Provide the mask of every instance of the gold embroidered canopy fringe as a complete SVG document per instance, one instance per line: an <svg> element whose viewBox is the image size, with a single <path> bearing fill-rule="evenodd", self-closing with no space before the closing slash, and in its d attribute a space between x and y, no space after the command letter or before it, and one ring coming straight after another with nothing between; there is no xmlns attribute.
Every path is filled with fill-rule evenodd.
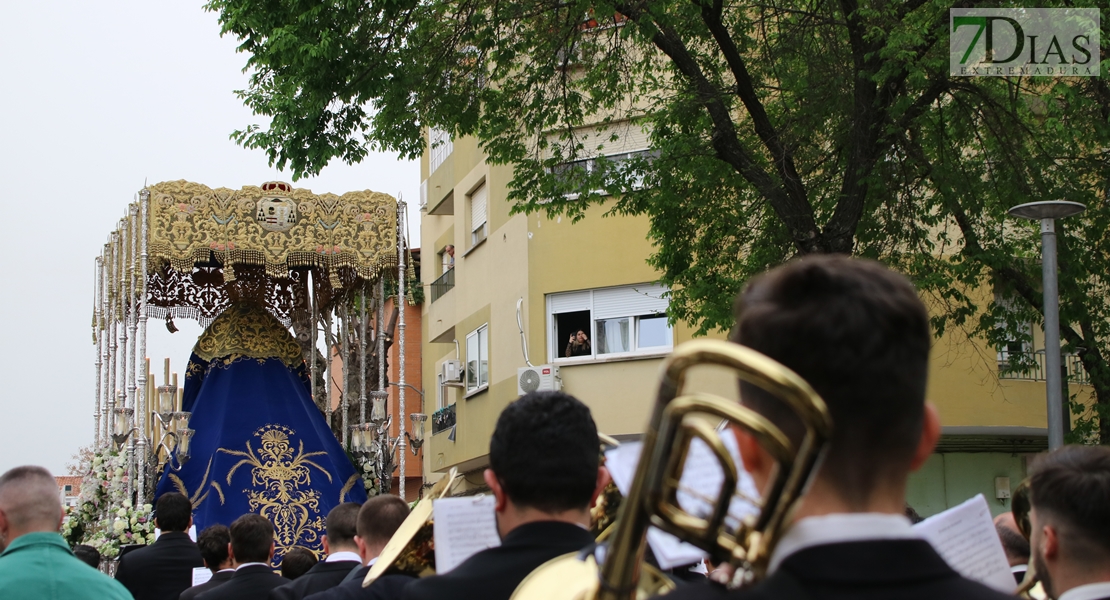
<svg viewBox="0 0 1110 600"><path fill-rule="evenodd" d="M350 192L342 195L318 194L277 182L233 190L226 188L212 189L204 185L185 181L174 181L150 185L150 218L149 269L154 272L167 262L175 271L189 273L197 263L217 262L222 265L225 281L234 281L237 265L261 265L269 277L287 278L289 270L302 267L320 267L334 288L342 285L336 269L343 267L352 268L362 280L375 280L382 271L397 265L396 200L387 194L369 191Z"/></svg>

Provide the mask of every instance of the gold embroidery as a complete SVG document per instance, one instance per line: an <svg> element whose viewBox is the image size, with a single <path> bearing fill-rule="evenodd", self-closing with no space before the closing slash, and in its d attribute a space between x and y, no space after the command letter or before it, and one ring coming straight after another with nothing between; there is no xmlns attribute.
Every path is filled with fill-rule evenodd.
<svg viewBox="0 0 1110 600"><path fill-rule="evenodd" d="M203 477L194 494L190 495L184 483L179 476L171 472L168 476L176 491L189 499L194 510L198 508L208 496L211 490L201 493L208 484L217 490L221 505L224 504L224 496L216 481L209 482L208 479L214 457L210 459Z"/></svg>
<svg viewBox="0 0 1110 600"><path fill-rule="evenodd" d="M305 453L302 440L295 455L289 439L296 431L281 425L267 424L253 434L260 439L257 453L248 440L245 452L221 448L217 451L244 458L229 469L226 479L229 485L236 470L243 465L252 465L252 489L244 489L251 510L269 519L275 528L275 557L284 556L287 551L297 545L315 545L324 531L324 518L319 509L320 491L312 489L301 489L302 486L311 486L311 467L315 467L331 481L331 475L322 467L308 458L327 454L322 451Z"/></svg>
<svg viewBox="0 0 1110 600"><path fill-rule="evenodd" d="M271 277L286 277L290 268L312 266L323 267L336 288L339 282L335 272L338 267L353 267L363 279L374 280L382 269L397 265L396 200L387 194L369 191L352 192L339 196L332 194L315 194L305 189L293 189L280 195L289 200L295 216L282 222L281 230L267 230L264 219L259 221L260 200L274 195L254 186L246 186L239 190L223 188L212 189L200 184L180 180L150 185L150 268L152 273L167 261L177 271L189 273L196 262L207 263L212 258L223 264L225 279L233 280L235 265L263 265Z"/></svg>
<svg viewBox="0 0 1110 600"><path fill-rule="evenodd" d="M303 355L299 344L277 319L263 308L248 304L235 304L223 312L202 334L192 351L199 357L209 362L226 356L229 363L244 357L256 359L262 364L268 358L277 358L291 368L303 363Z"/></svg>
<svg viewBox="0 0 1110 600"><path fill-rule="evenodd" d="M347 481L341 490L339 496L338 503L344 503L344 498L350 491L354 486L360 479L360 475L356 471Z"/></svg>

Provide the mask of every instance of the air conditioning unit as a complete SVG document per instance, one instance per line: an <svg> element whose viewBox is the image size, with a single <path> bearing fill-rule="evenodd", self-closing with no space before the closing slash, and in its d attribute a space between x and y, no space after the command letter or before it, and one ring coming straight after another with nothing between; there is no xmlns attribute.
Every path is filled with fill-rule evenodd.
<svg viewBox="0 0 1110 600"><path fill-rule="evenodd" d="M518 395L523 395L535 391L561 391L562 384L558 366L548 365L538 365L531 367L524 367L518 368Z"/></svg>
<svg viewBox="0 0 1110 600"><path fill-rule="evenodd" d="M461 367L461 362L456 360L446 360L441 366L442 379L444 384L448 384L461 383L463 378L463 373Z"/></svg>

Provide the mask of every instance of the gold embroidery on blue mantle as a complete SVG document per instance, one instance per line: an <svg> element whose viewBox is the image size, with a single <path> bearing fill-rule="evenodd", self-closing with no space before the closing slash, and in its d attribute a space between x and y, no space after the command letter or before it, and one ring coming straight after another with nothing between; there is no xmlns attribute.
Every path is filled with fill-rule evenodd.
<svg viewBox="0 0 1110 600"><path fill-rule="evenodd" d="M251 511L266 517L275 527L275 561L295 546L315 546L324 532L324 517L319 510L320 492L311 488L311 467L315 467L331 482L331 475L322 467L309 458L328 454L322 451L305 453L302 440L295 455L290 440L296 431L283 425L268 424L255 431L254 436L259 439L257 453L248 440L245 452L221 448L217 451L244 458L229 469L226 479L229 486L235 473L241 466L251 465L252 487L244 490Z"/></svg>

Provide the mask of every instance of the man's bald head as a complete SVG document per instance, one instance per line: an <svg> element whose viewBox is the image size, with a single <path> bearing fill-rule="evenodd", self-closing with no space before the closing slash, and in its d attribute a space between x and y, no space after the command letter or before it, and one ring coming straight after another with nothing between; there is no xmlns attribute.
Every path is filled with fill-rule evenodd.
<svg viewBox="0 0 1110 600"><path fill-rule="evenodd" d="M56 481L49 471L39 466L20 466L12 469L0 476L0 536L9 542L26 533L43 532L58 532L61 523L62 508Z"/></svg>

